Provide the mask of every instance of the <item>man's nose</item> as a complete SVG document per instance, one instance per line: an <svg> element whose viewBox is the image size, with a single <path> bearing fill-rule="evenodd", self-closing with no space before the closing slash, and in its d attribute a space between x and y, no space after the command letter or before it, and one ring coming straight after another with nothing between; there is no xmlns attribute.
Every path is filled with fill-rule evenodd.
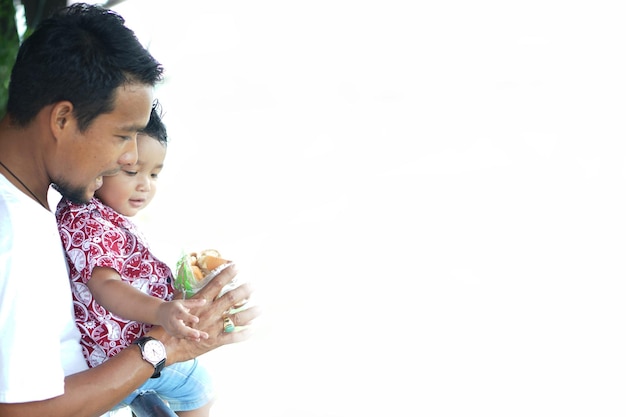
<svg viewBox="0 0 626 417"><path fill-rule="evenodd" d="M134 165L137 161L138 157L137 144L137 136L135 135L132 139L128 141L124 147L123 152L117 162L121 165Z"/></svg>

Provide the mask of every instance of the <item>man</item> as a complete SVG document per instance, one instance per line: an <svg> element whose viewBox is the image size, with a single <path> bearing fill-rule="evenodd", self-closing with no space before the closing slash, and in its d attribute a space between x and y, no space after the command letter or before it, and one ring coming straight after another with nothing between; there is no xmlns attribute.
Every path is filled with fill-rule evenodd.
<svg viewBox="0 0 626 417"><path fill-rule="evenodd" d="M98 416L110 409L150 377L157 377L163 366L193 358L220 346L244 340L248 331L226 333L224 312L250 296L250 288L243 286L215 300L222 287L236 276L235 268L228 268L198 294L192 313L201 319L196 328L210 336L197 341L173 338L158 326L149 333L150 338L128 348L98 367L87 369L79 343L79 334L75 325L69 279L54 216L46 198L51 184L63 195L77 202L87 202L102 183L102 176L115 173L125 164L134 164L137 158L136 135L147 123L153 99L153 88L162 78L162 67L141 45L119 15L97 6L74 4L42 23L20 48L11 76L7 114L0 122L0 333L0 415L4 417L23 416ZM259 313L256 307L227 316L239 326L249 324Z"/></svg>

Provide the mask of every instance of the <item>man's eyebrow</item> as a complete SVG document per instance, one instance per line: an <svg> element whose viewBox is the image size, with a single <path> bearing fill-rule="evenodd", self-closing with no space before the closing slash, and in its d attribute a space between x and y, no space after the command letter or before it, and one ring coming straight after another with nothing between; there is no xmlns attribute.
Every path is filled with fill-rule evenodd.
<svg viewBox="0 0 626 417"><path fill-rule="evenodd" d="M120 129L124 131L133 132L138 132L143 130L147 125L148 124L143 125L131 124L133 125L128 125L120 126Z"/></svg>

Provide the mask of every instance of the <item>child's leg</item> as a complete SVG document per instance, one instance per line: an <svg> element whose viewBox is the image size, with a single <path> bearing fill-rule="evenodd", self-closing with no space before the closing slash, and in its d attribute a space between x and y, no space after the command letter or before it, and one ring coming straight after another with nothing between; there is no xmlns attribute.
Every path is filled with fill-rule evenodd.
<svg viewBox="0 0 626 417"><path fill-rule="evenodd" d="M209 412L212 405L212 402L210 402L205 405L195 410L181 411L176 412L176 414L180 417L209 417Z"/></svg>
<svg viewBox="0 0 626 417"><path fill-rule="evenodd" d="M177 416L186 417L208 417L211 406L214 400L214 395L211 378L206 369L199 364L197 360L190 361L174 364L163 369L157 383L159 386L155 390L169 405L171 409L175 412Z"/></svg>

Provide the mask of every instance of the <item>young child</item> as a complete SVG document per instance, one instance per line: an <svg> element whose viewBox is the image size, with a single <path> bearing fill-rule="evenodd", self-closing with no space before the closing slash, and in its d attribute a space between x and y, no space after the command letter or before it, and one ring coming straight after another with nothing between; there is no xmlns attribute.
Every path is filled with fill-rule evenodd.
<svg viewBox="0 0 626 417"><path fill-rule="evenodd" d="M58 226L69 265L76 320L82 335L83 352L90 367L94 367L105 361L144 335L152 325L160 325L173 335L194 339L207 338L208 334L199 332L186 324L198 322L197 317L189 313L189 309L200 304L203 300L174 300L173 275L171 269L152 254L145 239L129 219L150 203L156 192L157 179L162 169L166 153L167 133L161 120L159 104L153 106L148 126L137 136L138 161L135 165L125 166L115 175L103 178L103 184L88 204L76 205L64 198L59 202L56 213ZM120 407L130 404L136 396L147 391L155 391L180 416L196 417L208 416L213 398L213 392L209 375L196 361L173 364L163 369L160 376L149 380L121 403Z"/></svg>

